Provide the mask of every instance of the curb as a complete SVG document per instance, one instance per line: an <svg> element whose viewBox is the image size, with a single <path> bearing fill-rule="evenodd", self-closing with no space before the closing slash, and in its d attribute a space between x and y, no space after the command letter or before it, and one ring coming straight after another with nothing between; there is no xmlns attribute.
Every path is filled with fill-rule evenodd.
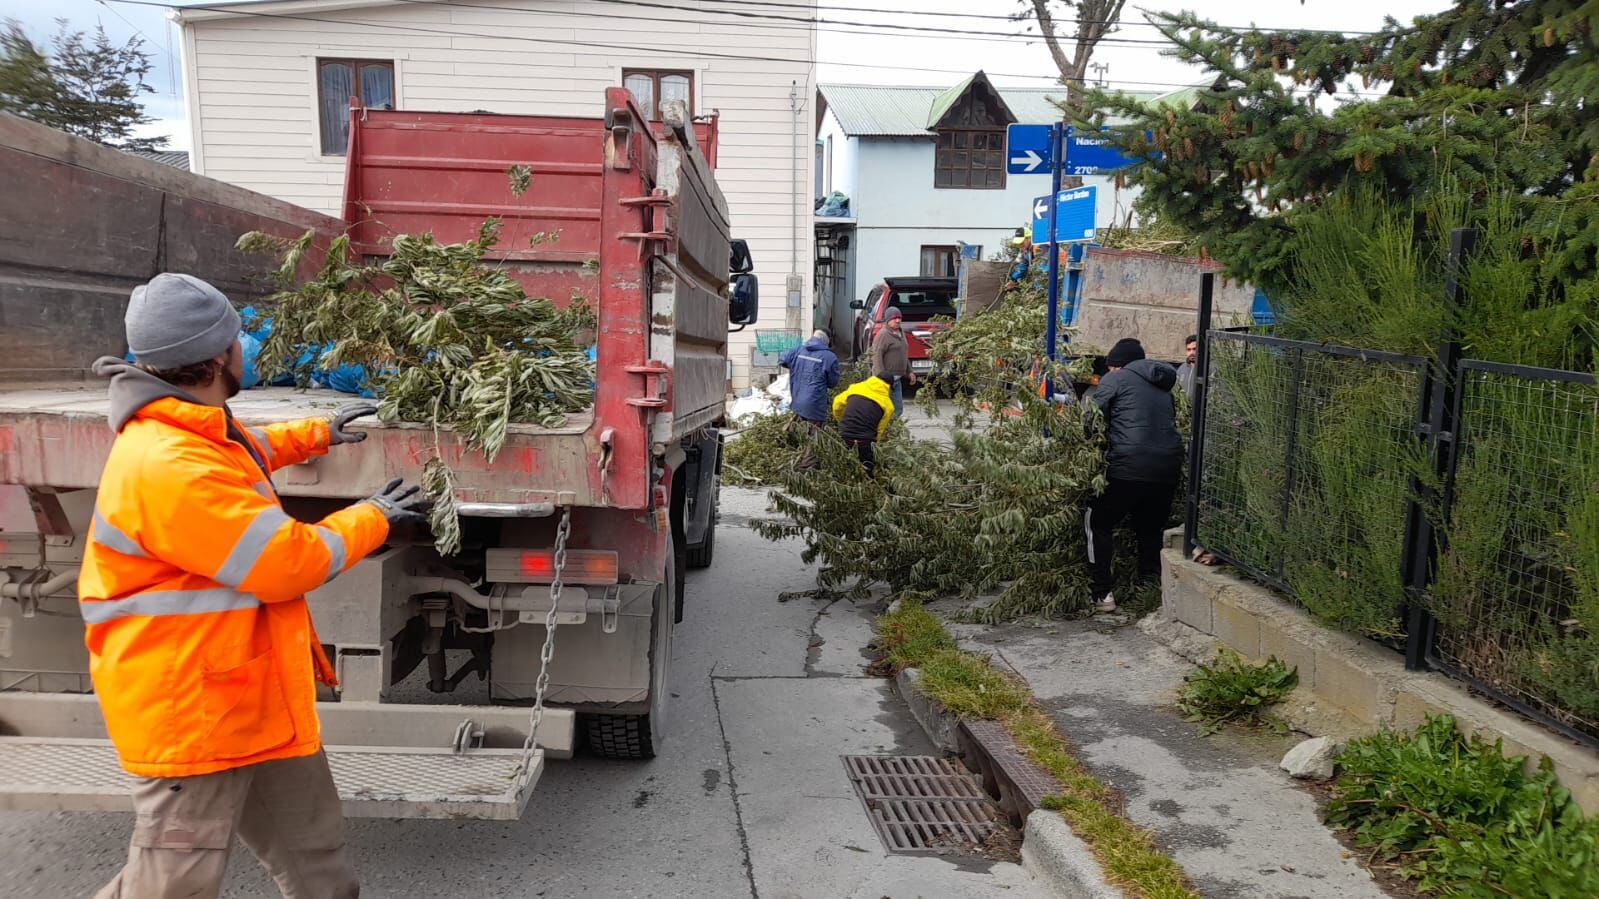
<svg viewBox="0 0 1599 899"><path fill-rule="evenodd" d="M1077 837L1065 820L1057 813L1045 810L1037 810L1027 817L1021 853L1024 868L1036 878L1048 884L1056 895L1073 899L1122 899L1123 893L1106 882L1102 870L1085 843Z"/></svg>
<svg viewBox="0 0 1599 899"><path fill-rule="evenodd" d="M898 692L909 708L913 716L936 747L945 753L956 754L960 749L956 736L959 719L922 691L919 686L922 676L919 669L908 668L900 671L895 680Z"/></svg>
<svg viewBox="0 0 1599 899"><path fill-rule="evenodd" d="M1022 825L1023 839L1021 852L1023 868L1054 895L1063 899L1123 899L1124 894L1106 881L1103 871L1089 849L1060 814L1036 807L1044 795L1062 792L1054 778L1023 755L1006 730L995 721L964 721L919 689L921 671L909 667L896 676L897 690L932 743L942 751L959 754L966 767L981 776L985 790L998 797L1000 807L1014 823Z"/></svg>

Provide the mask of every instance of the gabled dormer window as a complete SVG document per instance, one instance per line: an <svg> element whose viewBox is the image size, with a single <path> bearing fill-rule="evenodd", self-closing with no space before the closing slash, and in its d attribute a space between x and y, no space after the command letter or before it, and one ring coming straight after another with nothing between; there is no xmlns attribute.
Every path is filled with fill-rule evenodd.
<svg viewBox="0 0 1599 899"><path fill-rule="evenodd" d="M935 188L948 189L1002 189L1006 186L1004 158L1005 130L950 130L938 131L935 159Z"/></svg>
<svg viewBox="0 0 1599 899"><path fill-rule="evenodd" d="M1006 182L1004 153L1006 127L1017 119L983 72L978 73L935 98L929 117L928 128L936 136L934 186L939 189L1004 189Z"/></svg>

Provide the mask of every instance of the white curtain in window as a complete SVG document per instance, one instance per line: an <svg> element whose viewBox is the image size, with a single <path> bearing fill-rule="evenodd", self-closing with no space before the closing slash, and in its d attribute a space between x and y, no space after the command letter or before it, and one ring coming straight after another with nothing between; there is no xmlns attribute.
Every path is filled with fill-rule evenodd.
<svg viewBox="0 0 1599 899"><path fill-rule="evenodd" d="M670 74L661 76L661 99L663 103L667 101L680 101L691 106L690 87L689 76L677 74Z"/></svg>
<svg viewBox="0 0 1599 899"><path fill-rule="evenodd" d="M636 104L645 115L653 117L655 113L655 102L654 79L651 75L633 74L627 76L624 80L624 85L632 95Z"/></svg>
<svg viewBox="0 0 1599 899"><path fill-rule="evenodd" d="M383 109L392 109L394 105L393 78L393 70L388 64L379 65L375 64L360 66L360 96L363 105L370 108Z"/></svg>
<svg viewBox="0 0 1599 899"><path fill-rule="evenodd" d="M319 81L322 152L328 154L344 154L348 143L349 101L354 92L354 74L350 65L342 63L327 63L320 66Z"/></svg>

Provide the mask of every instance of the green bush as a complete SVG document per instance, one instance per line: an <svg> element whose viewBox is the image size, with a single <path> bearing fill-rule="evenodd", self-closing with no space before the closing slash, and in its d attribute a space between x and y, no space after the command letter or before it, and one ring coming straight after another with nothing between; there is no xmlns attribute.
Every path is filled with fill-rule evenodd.
<svg viewBox="0 0 1599 899"><path fill-rule="evenodd" d="M1235 652L1224 647L1219 649L1214 660L1186 676L1179 692L1178 704L1186 719L1201 724L1201 734L1217 733L1227 722L1285 729L1285 725L1265 710L1287 697L1298 685L1298 672L1273 656L1260 666L1247 663Z"/></svg>
<svg viewBox="0 0 1599 899"><path fill-rule="evenodd" d="M1554 776L1547 759L1530 774L1523 758L1505 758L1500 742L1460 736L1450 716L1435 716L1410 734L1387 731L1353 742L1336 760L1341 769L1326 811L1327 823L1352 831L1357 845L1368 849L1425 892L1454 896L1575 899L1599 896L1599 819L1587 819Z"/></svg>

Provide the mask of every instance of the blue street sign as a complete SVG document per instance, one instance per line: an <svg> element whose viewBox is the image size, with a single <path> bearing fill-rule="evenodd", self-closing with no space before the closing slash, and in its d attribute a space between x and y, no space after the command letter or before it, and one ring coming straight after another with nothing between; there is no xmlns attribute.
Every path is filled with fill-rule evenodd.
<svg viewBox="0 0 1599 899"><path fill-rule="evenodd" d="M1056 196L1056 240L1063 243L1091 241L1096 237L1095 216L1097 197L1097 188L1092 186L1060 191ZM1032 206L1032 242L1036 245L1052 242L1047 238L1050 207L1050 196L1036 197Z"/></svg>
<svg viewBox="0 0 1599 899"><path fill-rule="evenodd" d="M1113 146L1101 135L1078 135L1073 128L1068 127L1067 144L1063 166L1064 174L1076 176L1105 174L1134 164L1139 161L1127 156Z"/></svg>
<svg viewBox="0 0 1599 899"><path fill-rule="evenodd" d="M1006 153L1008 174L1045 174L1050 173L1053 163L1051 132L1055 126L1043 125L1012 124L1007 127Z"/></svg>

